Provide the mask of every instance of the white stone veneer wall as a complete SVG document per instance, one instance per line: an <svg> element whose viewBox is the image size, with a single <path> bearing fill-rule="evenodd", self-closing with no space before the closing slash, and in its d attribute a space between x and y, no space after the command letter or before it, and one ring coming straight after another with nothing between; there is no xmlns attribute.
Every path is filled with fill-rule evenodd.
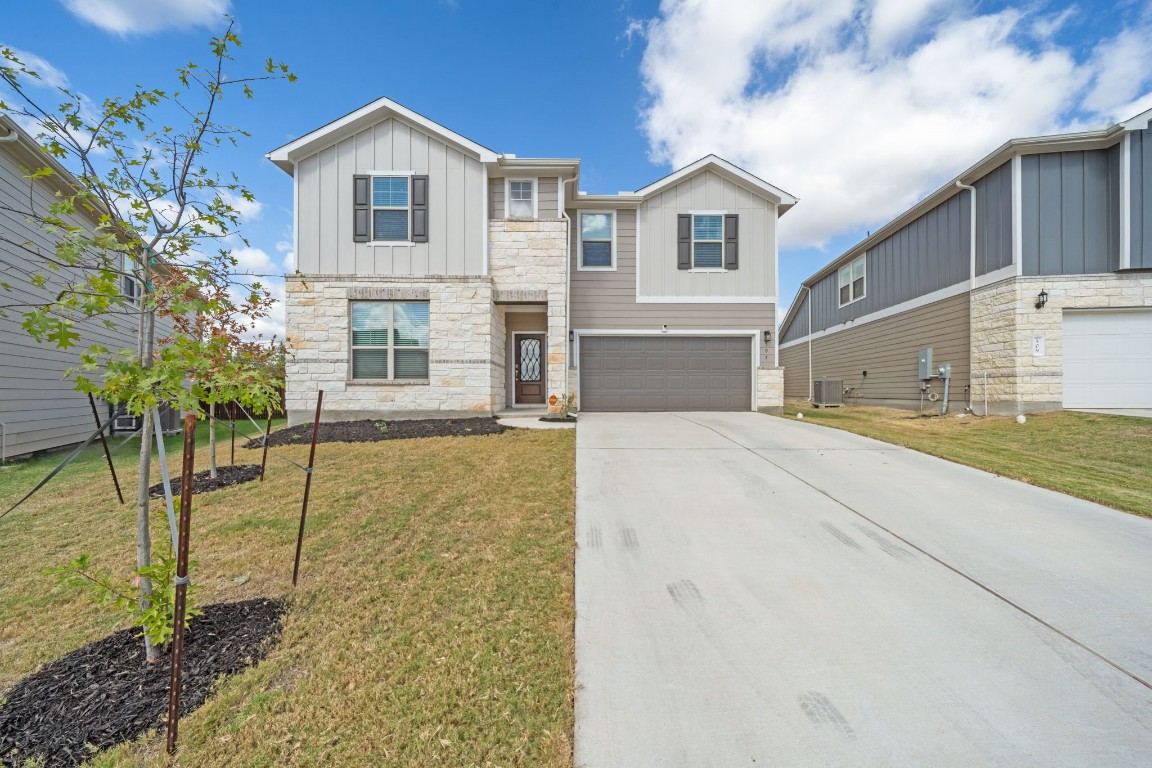
<svg viewBox="0 0 1152 768"><path fill-rule="evenodd" d="M759 368L756 372L756 406L759 411L778 413L782 411L783 406L784 368Z"/></svg>
<svg viewBox="0 0 1152 768"><path fill-rule="evenodd" d="M494 356L492 343L494 330L491 280L483 277L452 277L404 278L311 276L286 278L286 334L290 354L287 365L286 407L289 425L310 421L314 412L317 389L325 389L322 420L333 421L380 417L477 416L492 412L496 404L493 362L504 355ZM411 292L427 290L430 320L429 380L425 382L371 382L350 380L349 300L365 290L380 294L372 298L390 298L389 291L410 292L398 295L395 300L410 300Z"/></svg>
<svg viewBox="0 0 1152 768"><path fill-rule="evenodd" d="M567 370L568 329L567 320L567 278L568 240L566 219L548 219L535 221L493 220L489 222L489 270L495 291L541 291L547 304L547 368L546 379L550 390L547 395L563 396L563 384L568 381Z"/></svg>
<svg viewBox="0 0 1152 768"><path fill-rule="evenodd" d="M1152 278L1145 273L1098 275L1070 275L1013 278L973 291L971 304L972 320L972 403L977 413L982 412L984 400L984 374L987 374L987 399L990 412L1005 415L1059 409L1063 399L1063 310L1071 309L1152 307ZM1033 340L1036 335L1044 336L1044 356L1033 356ZM1049 295L1046 305L1038 311L1034 304L1042 289Z"/></svg>

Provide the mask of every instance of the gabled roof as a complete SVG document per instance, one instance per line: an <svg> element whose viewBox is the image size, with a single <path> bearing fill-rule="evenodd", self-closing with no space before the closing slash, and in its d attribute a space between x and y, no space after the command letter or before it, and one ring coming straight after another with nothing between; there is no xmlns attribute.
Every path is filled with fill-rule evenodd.
<svg viewBox="0 0 1152 768"><path fill-rule="evenodd" d="M482 162L495 162L499 156L496 152L466 138L420 114L390 99L382 97L268 153L266 157L287 173L293 174L294 162L378 122L395 117L414 125L473 155Z"/></svg>
<svg viewBox="0 0 1152 768"><path fill-rule="evenodd" d="M657 193L703 170L712 170L737 182L751 187L778 203L780 216L797 203L798 199L790 194L714 154L710 154L640 189L636 190L635 194L644 197Z"/></svg>
<svg viewBox="0 0 1152 768"><path fill-rule="evenodd" d="M797 299L804 288L813 286L900 229L950 198L963 191L957 184L971 185L1008 161L1015 155L1028 155L1055 152L1106 149L1116 145L1126 132L1149 128L1152 120L1152 108L1123 122L1079 132L1019 138L1009 140L911 207L895 217L804 280L797 292ZM779 325L781 333L788 327L799 307L799 302L795 299Z"/></svg>

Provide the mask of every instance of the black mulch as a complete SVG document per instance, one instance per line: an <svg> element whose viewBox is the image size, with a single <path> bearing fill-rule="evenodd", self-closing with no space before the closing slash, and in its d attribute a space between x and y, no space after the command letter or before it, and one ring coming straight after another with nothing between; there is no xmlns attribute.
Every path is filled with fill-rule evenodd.
<svg viewBox="0 0 1152 768"><path fill-rule="evenodd" d="M134 738L151 729L165 726L171 662L166 654L157 664L146 664L140 630L127 628L73 652L19 682L7 695L6 703L0 709L0 765L17 766L36 755L44 759L46 768L78 765L90 758L94 749L107 748ZM204 703L218 677L234 674L262 659L279 633L285 606L283 601L261 598L239 602L208 605L190 624L185 643L181 713L186 715Z"/></svg>
<svg viewBox="0 0 1152 768"><path fill-rule="evenodd" d="M193 494L198 494L257 480L260 475L260 465L254 464L243 464L218 467L217 478L211 479L209 469L193 474ZM149 487L149 494L151 498L164 498L162 482ZM173 497L179 497L181 490L181 478L177 475L171 479Z"/></svg>
<svg viewBox="0 0 1152 768"><path fill-rule="evenodd" d="M487 417L458 419L430 419L385 421L368 419L355 421L335 422L321 422L317 442L372 442L385 440L431 437L486 435L499 434L511 428L498 423L495 418ZM272 432L269 439L269 446L291 445L304 445L310 442L313 425L309 423ZM249 442L245 447L258 449L262 445L258 438Z"/></svg>

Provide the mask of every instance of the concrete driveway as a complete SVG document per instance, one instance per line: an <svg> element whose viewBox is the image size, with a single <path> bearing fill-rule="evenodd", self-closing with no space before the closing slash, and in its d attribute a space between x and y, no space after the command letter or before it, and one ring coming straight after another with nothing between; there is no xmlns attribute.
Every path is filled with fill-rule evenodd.
<svg viewBox="0 0 1152 768"><path fill-rule="evenodd" d="M576 764L582 768L646 766L1132 766L1152 763L1152 522L848 433L752 413L720 414L582 414L577 436L576 693Z"/></svg>

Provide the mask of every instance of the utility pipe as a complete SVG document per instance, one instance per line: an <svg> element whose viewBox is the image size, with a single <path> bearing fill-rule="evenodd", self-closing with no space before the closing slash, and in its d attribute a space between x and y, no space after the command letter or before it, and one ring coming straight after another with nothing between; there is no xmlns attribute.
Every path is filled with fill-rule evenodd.
<svg viewBox="0 0 1152 768"><path fill-rule="evenodd" d="M564 388L565 404L567 404L570 393L569 382L572 367L575 345L573 332L571 326L571 269L574 258L572 242L573 238L572 221L566 211L566 201L565 188L567 184L576 180L575 176L571 179L562 181L559 185L560 209L561 214L567 223L566 233L566 264L565 331L574 340L564 339L566 347L564 379Z"/></svg>

